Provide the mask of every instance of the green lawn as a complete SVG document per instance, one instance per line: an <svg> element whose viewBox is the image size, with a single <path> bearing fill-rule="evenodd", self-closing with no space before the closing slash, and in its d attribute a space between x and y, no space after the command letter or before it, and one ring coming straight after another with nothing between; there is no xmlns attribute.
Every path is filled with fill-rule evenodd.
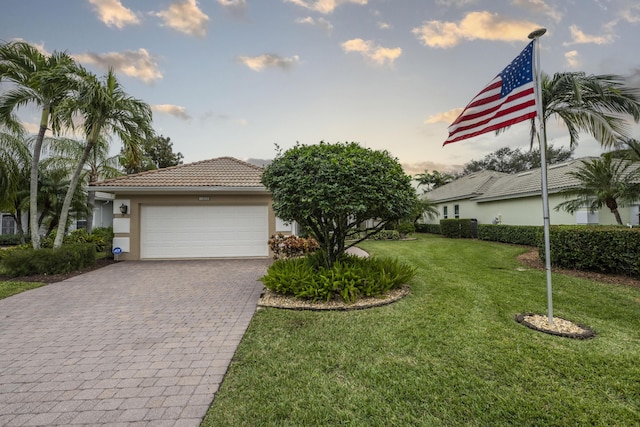
<svg viewBox="0 0 640 427"><path fill-rule="evenodd" d="M516 425L520 426L615 425L621 426L638 425L640 413L640 289L610 285L554 274L554 315L590 326L598 334L593 340L579 341L536 332L512 320L515 314L529 311L546 314L546 283L544 271L518 271L517 255L526 249L481 241L443 239L435 236L419 236L418 240L397 242L367 242L361 246L373 255L397 257L418 267L418 275L411 284L412 294L395 304L373 309L345 312L317 312L264 309L257 311L202 426L297 426L328 425L372 426L457 426Z"/></svg>
<svg viewBox="0 0 640 427"><path fill-rule="evenodd" d="M20 282L0 281L0 299L6 298L19 293L45 285L45 283L37 282Z"/></svg>

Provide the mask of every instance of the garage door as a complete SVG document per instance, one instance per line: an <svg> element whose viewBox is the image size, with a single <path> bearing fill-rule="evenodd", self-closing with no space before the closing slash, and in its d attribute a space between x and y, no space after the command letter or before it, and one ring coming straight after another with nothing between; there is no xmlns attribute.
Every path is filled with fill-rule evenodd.
<svg viewBox="0 0 640 427"><path fill-rule="evenodd" d="M268 206L142 206L140 223L141 237L141 258L146 259L181 258L257 257L268 256Z"/></svg>

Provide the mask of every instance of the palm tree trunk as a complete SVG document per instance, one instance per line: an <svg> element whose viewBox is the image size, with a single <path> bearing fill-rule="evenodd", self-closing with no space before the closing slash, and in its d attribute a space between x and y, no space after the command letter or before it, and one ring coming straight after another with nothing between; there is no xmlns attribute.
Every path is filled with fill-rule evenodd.
<svg viewBox="0 0 640 427"><path fill-rule="evenodd" d="M622 225L623 224L621 218L621 217L617 208L616 209L612 209L611 212L613 213L618 225Z"/></svg>
<svg viewBox="0 0 640 427"><path fill-rule="evenodd" d="M39 161L45 133L46 133L49 115L49 107L48 105L42 108L40 127L34 146L31 165L30 180L30 190L29 219L32 247L36 250L40 248L37 201L38 195L38 173Z"/></svg>
<svg viewBox="0 0 640 427"><path fill-rule="evenodd" d="M76 188L79 182L82 171L92 149L94 144L92 140L88 140L81 158L78 163L70 182L69 186L67 190L63 204L53 248L57 249L61 247L66 229L66 225L71 204Z"/></svg>

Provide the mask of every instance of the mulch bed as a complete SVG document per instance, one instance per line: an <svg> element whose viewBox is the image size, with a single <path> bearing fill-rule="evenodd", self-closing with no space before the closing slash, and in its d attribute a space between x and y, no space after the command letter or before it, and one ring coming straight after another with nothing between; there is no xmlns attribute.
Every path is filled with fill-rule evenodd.
<svg viewBox="0 0 640 427"><path fill-rule="evenodd" d="M56 283L84 273L98 269L117 262L111 258L98 259L95 265L81 270L63 274L41 275L36 275L16 277L11 278L5 275L0 275L0 281L30 282Z"/></svg>
<svg viewBox="0 0 640 427"><path fill-rule="evenodd" d="M640 288L640 280L630 277L622 275L606 274L602 273L578 270L567 269L552 267L552 272L582 278L589 279L604 283L622 285ZM539 258L538 249L534 249L524 253L517 257L520 262L530 268L544 270L545 266L544 262Z"/></svg>

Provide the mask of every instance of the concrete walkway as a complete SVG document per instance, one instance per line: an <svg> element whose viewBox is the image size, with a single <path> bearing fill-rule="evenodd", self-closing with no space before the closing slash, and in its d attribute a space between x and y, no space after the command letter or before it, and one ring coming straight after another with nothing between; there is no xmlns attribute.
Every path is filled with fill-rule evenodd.
<svg viewBox="0 0 640 427"><path fill-rule="evenodd" d="M170 261L122 262L60 282L0 300L0 426L108 425L199 426L211 403L239 343L253 315L263 286L256 280L265 273L270 260L212 260L208 261Z"/></svg>

